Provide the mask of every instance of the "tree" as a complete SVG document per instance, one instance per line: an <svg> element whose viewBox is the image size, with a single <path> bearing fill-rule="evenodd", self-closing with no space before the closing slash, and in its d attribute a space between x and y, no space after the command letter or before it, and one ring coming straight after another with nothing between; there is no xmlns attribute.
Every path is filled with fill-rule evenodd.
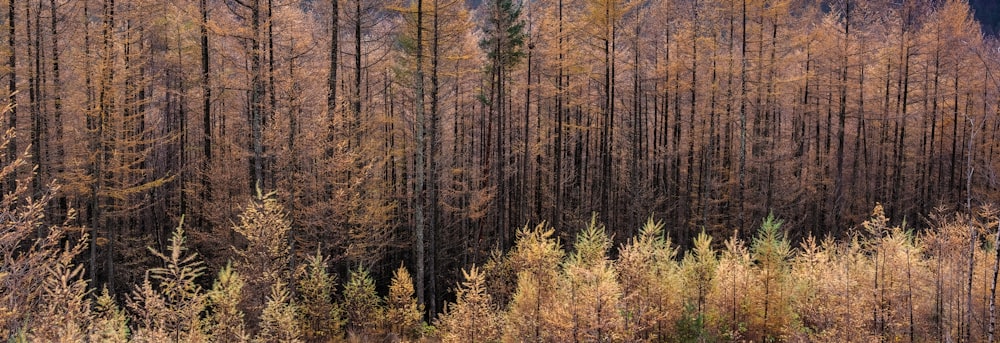
<svg viewBox="0 0 1000 343"><path fill-rule="evenodd" d="M209 318L209 324L207 328L214 340L221 342L244 342L250 339L245 331L245 314L240 307L245 282L242 276L233 269L231 262L220 270L211 290L207 293L209 308L212 314Z"/></svg>
<svg viewBox="0 0 1000 343"><path fill-rule="evenodd" d="M548 339L556 334L552 323L557 317L556 311L560 310L557 306L556 290L559 284L558 265L564 254L557 240L552 237L554 231L543 223L533 228L526 226L518 231L518 238L514 248L509 257L517 275L516 288L510 303L504 335L505 340L539 341Z"/></svg>
<svg viewBox="0 0 1000 343"><path fill-rule="evenodd" d="M282 207L274 197L273 193L263 194L258 191L256 198L249 203L240 217L240 223L232 227L233 231L243 237L244 243L232 248L236 256L233 266L238 273L246 277L241 307L248 317L248 325L252 333L258 326L257 320L267 304L265 299L268 295L281 296L282 290L274 288L276 283L287 282L290 275L288 235L291 225Z"/></svg>
<svg viewBox="0 0 1000 343"><path fill-rule="evenodd" d="M493 155L485 161L492 179L491 185L499 190L497 198L493 203L495 208L496 220L495 226L500 230L500 238L503 247L508 247L512 238L507 229L510 225L510 214L513 207L510 203L510 181L507 177L506 163L507 157L505 153L510 149L505 126L508 121L506 110L509 105L507 80L511 69L519 63L526 53L522 50L525 36L523 31L524 23L521 17L521 5L511 0L496 0L486 3L486 22L483 28L485 36L480 42L480 47L485 51L490 63L490 76L489 95L482 95L489 110L490 122L497 125L495 131L487 139L496 139L493 143L494 152L486 152Z"/></svg>
<svg viewBox="0 0 1000 343"><path fill-rule="evenodd" d="M388 332L397 335L398 337L410 339L418 339L422 334L422 325L423 307L419 305L414 297L413 285L413 281L405 267L401 266L394 273L389 289L389 293L386 302L385 316L384 320Z"/></svg>
<svg viewBox="0 0 1000 343"><path fill-rule="evenodd" d="M565 313L569 317L559 318L562 325L568 324L569 328L563 327L562 335L571 336L574 341L602 341L613 340L623 334L623 319L619 311L621 292L617 279L617 270L606 254L612 242L605 232L604 225L598 223L594 214L588 227L580 232L574 245L575 250L564 263L560 289L559 300L564 301Z"/></svg>
<svg viewBox="0 0 1000 343"><path fill-rule="evenodd" d="M691 323L686 327L678 327L678 334L687 339L706 339L706 333L707 321L710 316L708 306L708 297L715 289L717 283L716 272L719 263L715 251L711 245L712 238L703 231L695 238L694 248L684 255L680 266L685 276L686 290L695 294L685 294L686 318L681 318L686 323Z"/></svg>
<svg viewBox="0 0 1000 343"><path fill-rule="evenodd" d="M456 302L448 304L444 313L438 317L436 324L439 330L439 334L443 342L467 342L471 343L499 341L502 333L503 323L491 296L486 292L484 276L474 265L467 270L463 270L464 281L456 286Z"/></svg>
<svg viewBox="0 0 1000 343"><path fill-rule="evenodd" d="M654 340L668 337L673 323L677 321L682 309L681 298L674 295L681 293L680 282L681 275L676 259L678 252L669 237L665 237L663 221L655 221L650 217L637 236L631 238L628 243L621 247L616 264L618 278L622 293L621 298L624 319L623 328L624 332L629 333L633 339L646 340Z"/></svg>
<svg viewBox="0 0 1000 343"><path fill-rule="evenodd" d="M260 325L260 331L254 339L253 342L303 342L298 338L301 334L297 319L298 313L298 308L294 302L292 302L289 292L282 281L278 281L271 286L271 293L267 299L267 303L261 314Z"/></svg>
<svg viewBox="0 0 1000 343"><path fill-rule="evenodd" d="M347 331L349 335L354 335L361 338L375 336L381 329L379 319L384 311L381 298L376 294L375 285L367 270L362 267L350 271L350 277L344 287L342 304L347 323Z"/></svg>
<svg viewBox="0 0 1000 343"><path fill-rule="evenodd" d="M341 328L343 324L342 311L338 304L333 303L333 296L336 289L335 277L327 272L328 259L318 251L302 264L296 271L298 281L296 289L299 294L298 310L298 321L303 332L302 336L307 341L313 342L332 339L343 335Z"/></svg>
<svg viewBox="0 0 1000 343"><path fill-rule="evenodd" d="M771 214L763 220L760 228L751 245L751 253L760 270L759 288L763 293L761 308L759 334L764 339L781 336L783 330L788 327L793 319L789 310L790 295L786 287L789 270L788 259L791 253L790 245L779 230L783 222Z"/></svg>
<svg viewBox="0 0 1000 343"><path fill-rule="evenodd" d="M135 334L136 338L154 340L162 339L196 341L202 341L206 339L202 317L205 306L206 294L197 282L205 269L201 261L196 253L186 253L183 219L172 235L168 252L163 253L150 248L151 253L162 260L165 267L151 269L141 285L134 289L132 298L128 301L128 306L140 319L139 328Z"/></svg>

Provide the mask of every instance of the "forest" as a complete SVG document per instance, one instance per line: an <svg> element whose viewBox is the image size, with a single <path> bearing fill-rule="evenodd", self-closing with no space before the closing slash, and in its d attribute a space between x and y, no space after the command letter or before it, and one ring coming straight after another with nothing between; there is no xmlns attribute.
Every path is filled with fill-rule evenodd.
<svg viewBox="0 0 1000 343"><path fill-rule="evenodd" d="M0 10L0 255L0 339L11 341L262 341L442 341L446 342L663 341L995 341L997 280L1000 257L1000 78L999 8L991 1L944 0L7 0Z"/></svg>

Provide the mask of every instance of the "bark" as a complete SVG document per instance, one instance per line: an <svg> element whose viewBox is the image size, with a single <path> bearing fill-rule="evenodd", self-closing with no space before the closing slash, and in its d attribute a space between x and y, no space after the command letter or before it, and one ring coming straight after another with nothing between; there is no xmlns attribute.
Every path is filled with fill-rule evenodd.
<svg viewBox="0 0 1000 343"><path fill-rule="evenodd" d="M202 192L202 203L207 204L211 199L212 188L209 176L211 175L210 171L213 160L212 149L212 91L210 81L210 62L208 32L208 15L207 0L199 0L200 24L199 31L200 35L201 69L201 73L202 101L203 99L202 111L203 138L202 145L203 155L201 176Z"/></svg>
<svg viewBox="0 0 1000 343"><path fill-rule="evenodd" d="M990 287L989 316L988 335L987 342L994 342L994 338L997 320L996 309L996 294L998 279L1000 276L1000 224L998 224L994 242L995 257L993 269L993 280Z"/></svg>
<svg viewBox="0 0 1000 343"><path fill-rule="evenodd" d="M426 141L424 124L425 120L424 99L423 42L423 21L424 17L423 0L417 0L416 42L416 74L415 78L416 98L416 121L415 125L416 135L416 145L415 150L416 154L415 217L416 224L415 229L415 236L416 282L416 292L419 304L424 304L426 299L425 289L426 281L425 258L425 220L424 213L426 204L425 191L425 174L426 170L425 153Z"/></svg>
<svg viewBox="0 0 1000 343"><path fill-rule="evenodd" d="M14 129L16 134L17 122L17 69L16 64L17 48L15 39L16 35L15 26L16 17L15 0L8 0L8 15L7 19L8 31L8 52L7 67L9 68L8 85L8 94L10 107L7 114L7 129ZM16 137L11 137L6 152L6 161L15 161L17 154L17 141ZM13 191L16 187L16 174L12 172L12 175L5 180L0 180L5 183L4 193Z"/></svg>
<svg viewBox="0 0 1000 343"><path fill-rule="evenodd" d="M335 132L335 123L337 98L337 86L339 47L339 8L338 4L339 0L330 0L331 6L330 41L330 56L329 73L327 81L327 124L327 142L326 157L329 158L333 155L333 144Z"/></svg>
<svg viewBox="0 0 1000 343"><path fill-rule="evenodd" d="M429 229L427 233L427 242L431 257L428 260L428 291L431 296L428 300L427 307L428 313L437 314L437 300L438 296L437 285L438 274L437 269L437 258L438 254L437 235L440 227L439 188L440 179L438 175L440 151L441 149L439 133L440 129L439 86L440 34L440 22L441 10L438 0L433 0L434 13L433 14L431 46L430 101L430 120L427 132L427 137L429 145L428 162L428 197L427 209L429 217Z"/></svg>

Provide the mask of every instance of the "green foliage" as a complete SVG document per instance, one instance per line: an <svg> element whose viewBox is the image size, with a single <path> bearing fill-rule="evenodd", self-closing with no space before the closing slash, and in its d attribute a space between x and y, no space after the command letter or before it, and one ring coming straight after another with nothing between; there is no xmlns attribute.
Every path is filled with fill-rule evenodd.
<svg viewBox="0 0 1000 343"><path fill-rule="evenodd" d="M292 300L288 290L284 283L279 281L272 285L270 294L261 316L260 331L253 341L257 343L280 342L286 342L290 343L301 342L301 331L298 320L298 308Z"/></svg>
<svg viewBox="0 0 1000 343"><path fill-rule="evenodd" d="M500 340L503 327L502 317L485 288L485 277L474 265L467 270L463 270L464 281L456 288L456 302L448 304L445 313L440 316L436 325L439 330L439 338L446 343L459 343L496 342Z"/></svg>
<svg viewBox="0 0 1000 343"><path fill-rule="evenodd" d="M359 266L357 269L351 271L348 281L345 285L343 293L343 309L346 316L348 331L360 336L375 335L381 328L379 324L383 312L382 301L376 292L374 282L365 268Z"/></svg>
<svg viewBox="0 0 1000 343"><path fill-rule="evenodd" d="M216 280L208 294L209 307L211 311L209 331L214 342L244 342L250 339L245 331L244 314L239 305L242 300L241 294L245 284L241 275L233 269L231 263L223 267L219 272Z"/></svg>
<svg viewBox="0 0 1000 343"><path fill-rule="evenodd" d="M523 48L525 37L524 27L525 23L520 17L523 6L513 0L488 1L487 25L484 30L485 36L480 42L480 47L487 51L487 55L494 63L506 68L514 67L525 55Z"/></svg>
<svg viewBox="0 0 1000 343"><path fill-rule="evenodd" d="M456 287L456 303L449 303L431 328L421 320L423 310L415 300L413 279L403 266L396 270L384 304L367 269L352 270L337 305L334 278L327 271L328 260L318 252L304 261L294 272L295 290L279 278L271 285L260 315L252 319L260 323L255 335L247 332L243 307L248 283L232 264L221 268L210 291L201 290L198 279L205 269L195 254L187 250L182 224L175 230L166 253L149 249L164 265L151 270L126 301L128 311L120 310L106 289L95 299L89 298L82 267L72 263L83 244L57 248L32 263L45 267L34 304L3 303L6 341L99 342L322 342L343 340L341 326L346 324L348 341L439 339L443 342L495 342L618 341L641 342L772 341L924 341L961 334L963 309L970 294L975 312L987 314L995 243L984 239L973 249L974 275L968 275L969 217L959 216L938 222L932 230L919 234L889 225L881 206L877 206L861 232L844 241L808 237L793 250L776 218L768 216L748 246L736 233L724 242L724 250L716 251L708 234L701 232L680 261L660 222L649 219L640 232L619 249L617 261L608 257L612 240L595 216L577 236L570 254L563 253L552 229L542 225L520 229L514 249L506 256L496 253L490 263L496 279L517 283L508 302L493 297L486 273L475 266L463 271L464 281ZM986 232L996 226L994 217L988 219L976 229ZM9 282L16 269L0 270L0 281ZM982 332L969 332L972 342L986 336ZM28 324L10 325L15 319ZM962 285L972 279L972 288Z"/></svg>
<svg viewBox="0 0 1000 343"><path fill-rule="evenodd" d="M619 310L621 293L617 280L617 273L612 262L608 258L607 253L612 241L605 232L605 226L599 223L595 214L587 228L580 232L574 245L575 251L569 257L563 267L563 276L560 289L560 298L566 311L561 313L568 316L561 318L560 323L568 324L567 331L563 332L564 337L571 337L577 341L592 341L596 342L621 340L623 333L623 319Z"/></svg>
<svg viewBox="0 0 1000 343"><path fill-rule="evenodd" d="M93 321L90 326L89 341L94 342L123 343L128 341L129 332L128 323L128 318L125 312L121 310L115 302L114 298L109 294L107 288L103 288L101 294L96 300L93 313Z"/></svg>
<svg viewBox="0 0 1000 343"><path fill-rule="evenodd" d="M328 260L317 250L316 254L309 257L304 265L300 266L297 272L298 278L297 289L299 297L299 320L300 326L303 330L303 339L307 341L328 341L334 338L343 336L342 329L343 321L340 307L333 303L333 296L336 285L335 277L327 272Z"/></svg>
<svg viewBox="0 0 1000 343"><path fill-rule="evenodd" d="M712 247L712 238L703 231L696 238L694 242L694 248L686 253L681 263L681 266L685 274L685 279L689 285L687 289L696 293L689 297L688 303L692 302L691 297L699 315L703 315L705 311L706 303L709 292L713 291L716 270L718 266L718 262L716 253Z"/></svg>
<svg viewBox="0 0 1000 343"><path fill-rule="evenodd" d="M711 334L707 328L706 317L704 313L700 313L695 304L688 303L684 306L683 313L677 320L676 325L676 330L670 339L680 342L695 342L716 341L710 337Z"/></svg>
<svg viewBox="0 0 1000 343"><path fill-rule="evenodd" d="M791 246L780 230L783 221L776 219L772 213L764 219L760 228L752 242L751 251L758 273L758 285L762 294L757 298L760 303L756 304L758 311L756 320L755 331L751 333L751 337L755 337L760 340L771 340L779 338L786 334L794 318L790 305L792 295L788 286L788 279L790 268Z"/></svg>

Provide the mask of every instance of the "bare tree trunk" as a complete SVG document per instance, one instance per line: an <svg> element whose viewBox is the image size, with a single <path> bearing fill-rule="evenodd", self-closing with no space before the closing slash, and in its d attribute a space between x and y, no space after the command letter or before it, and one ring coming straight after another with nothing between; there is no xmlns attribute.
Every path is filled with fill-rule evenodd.
<svg viewBox="0 0 1000 343"><path fill-rule="evenodd" d="M16 134L17 122L17 81L15 27L15 0L8 0L8 16L7 20L8 30L8 44L9 54L7 63L9 68L8 85L9 108L7 121L8 125L7 129L13 130ZM17 142L16 136L9 139L6 159L8 164L15 159L17 155ZM16 176L13 172L7 180L2 180L5 184L4 193L13 191L16 187Z"/></svg>
<svg viewBox="0 0 1000 343"><path fill-rule="evenodd" d="M440 27L439 19L441 12L438 0L433 0L433 16L431 46L431 57L430 122L428 128L429 151L428 156L428 183L427 208L429 216L428 245L430 252L430 256L428 260L428 292L430 296L427 300L427 311L433 316L437 311L437 257L438 253L437 242L437 233L440 223L438 161L441 149L440 145L439 128L440 117L439 110L439 55Z"/></svg>
<svg viewBox="0 0 1000 343"><path fill-rule="evenodd" d="M551 221L555 230L561 230L561 223L564 201L562 186L563 130L563 81L564 76L563 61L564 56L563 51L563 1L559 0L557 5L558 17L558 44L557 48L558 52L558 58L557 63L558 69L556 87L556 96L555 100L556 104L555 117L553 164L553 176L552 178L555 203L554 210Z"/></svg>
<svg viewBox="0 0 1000 343"><path fill-rule="evenodd" d="M740 146L738 176L738 182L737 203L739 207L738 214L738 228L742 231L745 227L745 207L746 173L747 133L746 105L747 89L747 84L746 80L747 72L747 60L746 51L747 39L746 35L747 21L747 17L746 0L742 1L742 25L741 64L740 79L741 81L739 118L740 124Z"/></svg>
<svg viewBox="0 0 1000 343"><path fill-rule="evenodd" d="M209 77L210 63L208 36L208 17L207 0L199 0L200 20L201 78L201 85L203 93L203 129L203 140L202 144L203 154L201 182L202 186L202 207L211 199L211 184L209 180L211 161L212 163L212 136L211 103L212 97Z"/></svg>
<svg viewBox="0 0 1000 343"><path fill-rule="evenodd" d="M424 213L426 200L424 196L426 166L424 153L426 145L424 124L425 118L424 108L423 59L423 0L417 0L416 43L416 74L415 78L416 98L416 121L415 125L416 135L416 144L415 148L416 156L416 177L415 194L416 202L415 215L416 219L415 234L416 284L416 291L419 303L424 305L426 298L425 291L425 251L424 246L425 222Z"/></svg>
<svg viewBox="0 0 1000 343"><path fill-rule="evenodd" d="M260 35L261 28L260 7L260 0L255 0L250 4L251 18L251 56L250 71L251 77L249 125L251 130L251 152L249 189L251 194L255 194L264 181L263 140L263 106L264 86L262 78L262 51Z"/></svg>
<svg viewBox="0 0 1000 343"><path fill-rule="evenodd" d="M990 288L989 315L988 337L987 342L994 342L994 337L997 319L996 312L996 291L998 279L1000 275L1000 224L998 224L994 243L995 253L995 258L993 270L993 281Z"/></svg>
<svg viewBox="0 0 1000 343"><path fill-rule="evenodd" d="M332 157L333 153L333 143L335 131L335 126L334 121L336 109L337 76L339 51L339 9L338 4L339 0L330 0L331 5L330 44L330 57L329 74L327 82L327 119L327 142L326 157Z"/></svg>
<svg viewBox="0 0 1000 343"><path fill-rule="evenodd" d="M977 237L977 231L973 225L974 215L971 209L971 179L974 173L974 169L972 165L972 146L976 132L974 119L970 117L968 119L971 127L971 131L968 137L968 148L966 152L967 162L966 166L967 170L966 189L966 207L968 214L968 222L970 238L968 265L968 276L965 323L965 342L971 342L971 337L973 306L972 300L973 298L974 260Z"/></svg>

